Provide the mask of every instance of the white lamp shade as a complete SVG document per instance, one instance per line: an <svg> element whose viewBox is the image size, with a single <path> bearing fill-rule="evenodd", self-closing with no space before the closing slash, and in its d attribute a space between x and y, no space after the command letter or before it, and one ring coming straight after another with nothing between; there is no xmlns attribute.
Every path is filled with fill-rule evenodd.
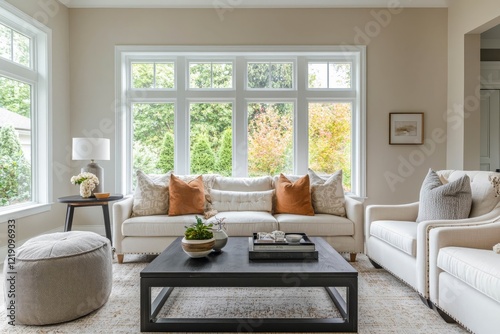
<svg viewBox="0 0 500 334"><path fill-rule="evenodd" d="M110 139L106 138L72 138L72 160L110 160Z"/></svg>

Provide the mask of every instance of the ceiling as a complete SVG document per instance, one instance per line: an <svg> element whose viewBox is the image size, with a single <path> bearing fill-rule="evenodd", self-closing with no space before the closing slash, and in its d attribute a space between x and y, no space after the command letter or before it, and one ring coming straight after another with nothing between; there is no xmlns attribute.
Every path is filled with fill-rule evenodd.
<svg viewBox="0 0 500 334"><path fill-rule="evenodd" d="M388 0L58 0L69 8L215 8L213 9L222 8L359 8L388 7L392 4L396 4L399 7L448 7L448 0L396 0L392 1Z"/></svg>

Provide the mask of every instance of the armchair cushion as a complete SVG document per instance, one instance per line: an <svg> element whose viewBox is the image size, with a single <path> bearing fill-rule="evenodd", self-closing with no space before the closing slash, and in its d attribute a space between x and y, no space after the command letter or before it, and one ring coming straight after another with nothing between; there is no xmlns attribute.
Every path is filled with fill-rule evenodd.
<svg viewBox="0 0 500 334"><path fill-rule="evenodd" d="M411 256L416 257L417 231L417 223L410 221L402 221L380 220L372 223L370 229L370 235L379 239Z"/></svg>
<svg viewBox="0 0 500 334"><path fill-rule="evenodd" d="M457 219L461 219L468 218L471 208L472 202L472 198L470 180L469 176L465 175L455 180L449 182L443 185L438 174L434 171L430 169L426 177L423 182L420 193L420 201L417 222L428 220Z"/></svg>
<svg viewBox="0 0 500 334"><path fill-rule="evenodd" d="M445 271L498 302L500 302L500 257L490 250L460 247L445 247L440 250L437 261L438 267Z"/></svg>
<svg viewBox="0 0 500 334"><path fill-rule="evenodd" d="M481 171L471 171L449 170L439 171L440 176L451 182L460 178L465 175L469 175L472 195L472 202L471 211L469 217L476 217L481 216L490 212L499 205L500 199L500 173Z"/></svg>

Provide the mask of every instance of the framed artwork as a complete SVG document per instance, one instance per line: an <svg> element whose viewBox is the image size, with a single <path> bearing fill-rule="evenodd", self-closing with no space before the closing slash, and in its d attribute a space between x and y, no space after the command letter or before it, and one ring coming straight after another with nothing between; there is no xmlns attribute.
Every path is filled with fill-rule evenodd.
<svg viewBox="0 0 500 334"><path fill-rule="evenodd" d="M423 144L424 132L424 113L398 113L389 113L389 145L418 145Z"/></svg>

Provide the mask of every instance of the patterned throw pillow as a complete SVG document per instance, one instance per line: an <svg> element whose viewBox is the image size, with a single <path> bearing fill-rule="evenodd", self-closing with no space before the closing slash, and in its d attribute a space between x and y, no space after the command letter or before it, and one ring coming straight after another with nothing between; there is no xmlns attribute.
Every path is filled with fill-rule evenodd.
<svg viewBox="0 0 500 334"><path fill-rule="evenodd" d="M139 169L136 173L137 179L137 186L134 195L132 213L131 217L154 215L167 214L169 205L169 194L168 189L171 172L159 175L153 174L147 175Z"/></svg>
<svg viewBox="0 0 500 334"><path fill-rule="evenodd" d="M344 192L342 182L342 169L329 176L325 177L320 177L312 170L308 168L308 174L310 178L311 186L311 193L312 203L315 213L320 213L329 214L346 217Z"/></svg>
<svg viewBox="0 0 500 334"><path fill-rule="evenodd" d="M420 192L419 208L418 213L417 222L428 220L457 219L461 219L468 218L472 204L472 198L470 180L469 176L465 175L455 180L450 181L446 184L442 183L438 174L434 171L431 168L423 182Z"/></svg>
<svg viewBox="0 0 500 334"><path fill-rule="evenodd" d="M188 182L184 181L172 174L171 175L169 187L170 197L170 204L168 212L169 216L173 216L189 214L203 214L205 207L205 199L203 179L201 175L194 179Z"/></svg>
<svg viewBox="0 0 500 334"><path fill-rule="evenodd" d="M311 202L309 174L302 177L295 182L292 183L289 179L282 174L281 173L276 184L276 213L285 213L314 216L314 211Z"/></svg>

